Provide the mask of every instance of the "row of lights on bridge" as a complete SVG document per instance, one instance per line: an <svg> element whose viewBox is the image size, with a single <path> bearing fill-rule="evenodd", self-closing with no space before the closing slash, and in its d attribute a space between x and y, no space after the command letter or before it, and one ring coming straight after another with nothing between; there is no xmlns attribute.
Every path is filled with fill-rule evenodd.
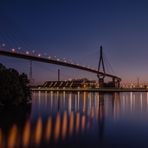
<svg viewBox="0 0 148 148"><path fill-rule="evenodd" d="M63 60L61 60L61 59L56 57L55 55L54 58L55 59L58 61L64 61L63 62L75 65L75 64L74 62L68 62L64 57ZM35 54L35 50L34 49L31 53L28 51L25 52L25 54L30 55L30 54L33 55ZM13 52L17 52L16 49L12 48L11 51ZM36 55L39 57L43 57L42 56L40 53ZM48 59L54 59L50 56L48 56ZM82 66L90 69L90 66L85 67L87 66ZM79 66L81 66L77 63L76 65ZM93 68L92 68L92 70L97 70ZM19 50L20 50L20 49L19 48ZM46 54L45 53L45 55L46 55Z"/></svg>
<svg viewBox="0 0 148 148"><path fill-rule="evenodd" d="M61 59L56 57L55 55L54 57L57 61L65 61L63 62L68 63L79 66L81 65L77 63L76 65L74 62L68 62L64 57L63 60L61 60ZM13 52L17 52L15 48L12 48L11 51ZM4 43L3 42L1 46L4 47L7 45ZM25 54L30 55L30 52L28 51L26 51ZM35 49L34 51L33 49L31 54L35 54ZM43 56L39 53L39 54L36 55L39 57ZM90 68L89 64L88 66L82 66L85 67L90 69ZM52 57L50 56L48 56L48 59L52 59ZM22 49L20 48L22 47L18 47L18 50ZM92 68L92 70L97 70L94 68ZM46 53L45 55L47 55Z"/></svg>

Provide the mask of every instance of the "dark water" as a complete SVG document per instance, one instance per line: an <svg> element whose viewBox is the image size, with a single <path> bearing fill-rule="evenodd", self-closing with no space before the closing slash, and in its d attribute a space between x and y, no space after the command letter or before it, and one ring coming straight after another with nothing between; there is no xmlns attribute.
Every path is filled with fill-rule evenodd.
<svg viewBox="0 0 148 148"><path fill-rule="evenodd" d="M74 147L109 148L113 148L117 147L124 148L129 148L133 147L140 148L148 148L148 93L110 93L110 94L79 92L75 93L55 92L46 92L42 93L38 92L32 95L33 100L31 105L21 107L18 109L0 110L0 148L5 147L27 147L25 148L34 147L49 147L53 148L60 147Z"/></svg>

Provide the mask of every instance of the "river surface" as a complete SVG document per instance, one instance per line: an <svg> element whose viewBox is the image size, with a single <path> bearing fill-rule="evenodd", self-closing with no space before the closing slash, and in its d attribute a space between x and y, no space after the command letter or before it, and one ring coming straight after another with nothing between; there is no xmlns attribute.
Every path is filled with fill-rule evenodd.
<svg viewBox="0 0 148 148"><path fill-rule="evenodd" d="M148 148L148 93L139 93L134 92L124 93L104 93L78 92L74 93L66 92L34 92L32 95L32 104L25 107L20 107L19 109L1 110L0 113L0 148L10 147L10 148L14 147L18 148L23 147L28 148L33 147L42 147L40 148L48 147L52 148L65 147L69 147L76 148L80 147L93 148L132 148L130 147L139 148Z"/></svg>

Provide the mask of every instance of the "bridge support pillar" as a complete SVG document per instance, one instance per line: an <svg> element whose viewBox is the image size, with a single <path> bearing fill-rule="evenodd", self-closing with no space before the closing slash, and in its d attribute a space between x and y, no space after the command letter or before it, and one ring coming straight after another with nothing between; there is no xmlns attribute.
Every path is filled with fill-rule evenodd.
<svg viewBox="0 0 148 148"><path fill-rule="evenodd" d="M104 86L104 78L99 78L99 88L103 88Z"/></svg>
<svg viewBox="0 0 148 148"><path fill-rule="evenodd" d="M119 80L115 78L112 79L113 87L118 88L120 88L120 80Z"/></svg>
<svg viewBox="0 0 148 148"><path fill-rule="evenodd" d="M120 80L117 80L117 88L120 88Z"/></svg>
<svg viewBox="0 0 148 148"><path fill-rule="evenodd" d="M105 68L103 56L103 49L101 45L100 47L100 56L98 66L98 72L102 69L104 74L103 75L98 73L97 75L99 83L99 87L102 88L104 88L105 84L104 85L105 72Z"/></svg>

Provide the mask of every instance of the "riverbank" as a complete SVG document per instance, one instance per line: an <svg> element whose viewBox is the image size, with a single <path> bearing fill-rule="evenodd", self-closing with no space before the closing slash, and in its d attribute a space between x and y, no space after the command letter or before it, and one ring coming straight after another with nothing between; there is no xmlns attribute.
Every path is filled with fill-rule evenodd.
<svg viewBox="0 0 148 148"><path fill-rule="evenodd" d="M60 91L75 92L79 91L81 92L85 92L83 91L88 92L148 92L148 89L146 88L51 88L43 87L39 87L37 88L31 88L32 91Z"/></svg>

